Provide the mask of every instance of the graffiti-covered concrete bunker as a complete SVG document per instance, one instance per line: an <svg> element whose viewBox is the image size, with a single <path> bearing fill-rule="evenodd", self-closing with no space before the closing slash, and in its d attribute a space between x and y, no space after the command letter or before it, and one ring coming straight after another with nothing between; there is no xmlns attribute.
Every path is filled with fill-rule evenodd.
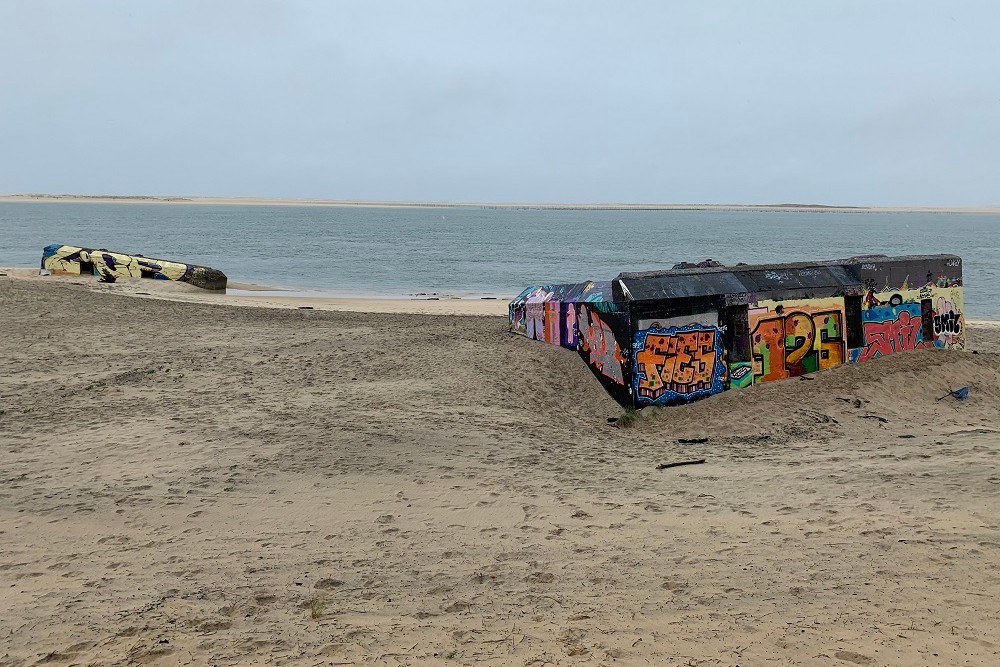
<svg viewBox="0 0 1000 667"><path fill-rule="evenodd" d="M925 348L964 348L962 261L957 255L938 255L891 257L880 255L819 262L760 265L709 266L640 273L622 273L612 281L530 286L509 304L512 331L577 351L610 394L623 406L676 405L723 391L815 372L847 363L859 363L898 351Z"/></svg>
<svg viewBox="0 0 1000 667"><path fill-rule="evenodd" d="M53 275L109 275L118 278L149 278L182 282L206 289L221 290L227 287L227 277L223 272L213 268L104 250L55 244L51 244L43 249L41 269L50 271Z"/></svg>

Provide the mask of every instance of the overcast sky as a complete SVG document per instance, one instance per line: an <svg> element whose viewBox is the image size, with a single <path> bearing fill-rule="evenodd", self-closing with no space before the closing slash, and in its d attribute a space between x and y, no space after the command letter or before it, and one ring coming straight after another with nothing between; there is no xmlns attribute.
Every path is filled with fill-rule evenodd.
<svg viewBox="0 0 1000 667"><path fill-rule="evenodd" d="M350 199L561 202L768 203L797 202L868 205L967 206L1000 204L1000 2L844 2L581 2L421 2L89 1L0 0L0 193L170 194Z"/></svg>

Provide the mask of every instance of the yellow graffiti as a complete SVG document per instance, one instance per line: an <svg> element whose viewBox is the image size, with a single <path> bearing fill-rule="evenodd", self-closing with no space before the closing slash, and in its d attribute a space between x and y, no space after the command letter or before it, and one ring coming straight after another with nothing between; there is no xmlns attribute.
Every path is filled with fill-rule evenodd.
<svg viewBox="0 0 1000 667"><path fill-rule="evenodd" d="M188 265L181 263L134 256L101 250L88 250L80 247L60 246L54 253L44 259L44 268L56 275L80 275L85 268L97 275L112 275L118 278L140 278L144 276L151 277L155 275L172 280L179 280L187 273Z"/></svg>
<svg viewBox="0 0 1000 667"><path fill-rule="evenodd" d="M770 301L759 302L749 313L750 339L755 383L793 377L841 365L846 359L844 328L844 301L840 298L806 300Z"/></svg>

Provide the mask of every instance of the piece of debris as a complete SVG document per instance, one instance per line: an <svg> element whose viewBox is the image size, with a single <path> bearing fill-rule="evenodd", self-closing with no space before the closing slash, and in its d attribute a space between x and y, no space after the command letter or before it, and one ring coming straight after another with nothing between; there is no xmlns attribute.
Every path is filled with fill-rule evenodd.
<svg viewBox="0 0 1000 667"><path fill-rule="evenodd" d="M697 460L693 460L670 463L662 463L657 465L656 468L659 470L675 467L689 465L703 464L707 461L704 459Z"/></svg>
<svg viewBox="0 0 1000 667"><path fill-rule="evenodd" d="M680 438L675 441L679 444L700 444L708 442L709 438L704 437L702 438Z"/></svg>
<svg viewBox="0 0 1000 667"><path fill-rule="evenodd" d="M837 397L837 400L852 404L856 408L860 408L862 405L862 399L852 398Z"/></svg>
<svg viewBox="0 0 1000 667"><path fill-rule="evenodd" d="M883 417L876 415L858 415L862 418L875 419L883 423L887 423L890 421Z"/></svg>
<svg viewBox="0 0 1000 667"><path fill-rule="evenodd" d="M307 310L311 310L315 308L311 306L310 306L299 306L298 309Z"/></svg>
<svg viewBox="0 0 1000 667"><path fill-rule="evenodd" d="M943 396L937 399L939 401L950 396L953 396L959 400L964 401L968 400L969 388L968 386L964 386L960 388L955 390L949 390L949 392Z"/></svg>

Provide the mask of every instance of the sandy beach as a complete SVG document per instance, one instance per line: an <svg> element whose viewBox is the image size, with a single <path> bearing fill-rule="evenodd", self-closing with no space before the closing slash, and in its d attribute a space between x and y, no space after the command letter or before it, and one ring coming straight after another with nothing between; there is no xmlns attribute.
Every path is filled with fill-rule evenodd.
<svg viewBox="0 0 1000 667"><path fill-rule="evenodd" d="M134 297L142 299L163 300L211 305L260 307L264 308L395 314L507 316L509 299L497 298L459 298L448 296L417 296L409 298L345 297L333 296L311 296L311 292L278 289L260 285L230 282L228 289L222 291L206 290L183 283L165 280L121 280L113 284L101 283L89 276L41 276L38 269L18 268L0 268L0 274L19 280L43 284L59 283L98 293Z"/></svg>
<svg viewBox="0 0 1000 667"><path fill-rule="evenodd" d="M608 423L623 413L573 352L508 334L505 302L465 300L326 303L155 291L145 282L100 285L88 280L32 278L27 270L0 276L0 644L0 665L562 665L997 665L1000 652L1000 326L976 323L967 332L971 352L918 351L713 397L684 407L645 411L632 429ZM963 384L972 388L967 403L942 395ZM660 470L658 464L702 459L706 463Z"/></svg>

